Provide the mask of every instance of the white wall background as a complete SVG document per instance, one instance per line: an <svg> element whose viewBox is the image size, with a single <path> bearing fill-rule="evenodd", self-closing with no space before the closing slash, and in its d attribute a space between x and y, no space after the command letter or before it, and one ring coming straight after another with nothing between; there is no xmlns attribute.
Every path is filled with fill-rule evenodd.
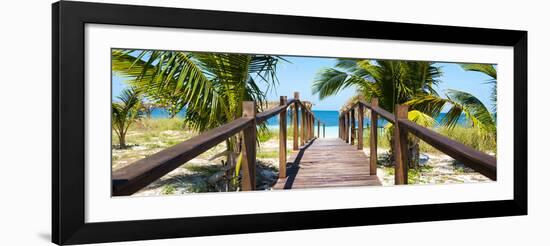
<svg viewBox="0 0 550 246"><path fill-rule="evenodd" d="M550 120L546 113L546 102L550 88L548 78L548 57L550 53L550 33L543 21L547 19L548 6L544 6L544 0L534 4L526 1L490 1L468 0L446 2L433 0L427 1L380 1L352 0L314 1L278 0L274 1L174 0L153 1L149 0L118 0L122 3L135 3L207 9L376 20L528 30L529 34L529 192L529 216L497 218L329 229L207 237L119 243L114 245L274 245L302 243L324 245L378 245L382 244L423 245L487 245L521 243L544 244L548 242L547 234L550 202L549 183L550 165L544 154L548 151L545 138L549 137L544 120ZM50 240L50 196L51 80L51 0L22 0L5 2L0 9L1 74L0 79L0 173L0 245L48 245Z"/></svg>

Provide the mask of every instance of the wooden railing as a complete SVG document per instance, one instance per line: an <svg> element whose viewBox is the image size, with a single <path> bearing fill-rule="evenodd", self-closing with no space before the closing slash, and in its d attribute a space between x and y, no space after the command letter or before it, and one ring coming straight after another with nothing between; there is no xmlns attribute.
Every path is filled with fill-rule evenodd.
<svg viewBox="0 0 550 246"><path fill-rule="evenodd" d="M286 178L287 115L287 108L293 107L293 150L297 150L315 137L314 127L317 119L317 137L320 137L320 127L322 123L313 113L299 98L299 93L295 91L293 100L287 100L287 96L280 96L280 106L257 114L255 102L243 102L243 112L242 117L216 128L203 133L197 136L145 158L137 161L112 173L112 196L130 195L134 193L206 151L236 134L242 131L242 145L241 149L243 154L241 169L242 178L241 183L242 190L255 190L256 145L256 126L274 116L279 115L279 177ZM325 123L323 124L323 138L324 134ZM300 111L301 116L297 117Z"/></svg>
<svg viewBox="0 0 550 246"><path fill-rule="evenodd" d="M348 143L353 144L357 138L357 148L363 150L363 130L364 106L371 111L370 124L370 175L376 175L377 165L377 141L378 115L394 124L393 148L395 159L395 184L407 184L408 164L408 143L407 138L410 133L421 139L435 148L491 179L496 181L496 158L492 156L474 149L463 144L448 138L432 130L416 124L408 119L408 105L396 105L395 115L379 107L377 98L372 98L371 103L360 100L347 109L340 113L339 122L339 137ZM358 111L358 130L355 129L355 111L356 107Z"/></svg>

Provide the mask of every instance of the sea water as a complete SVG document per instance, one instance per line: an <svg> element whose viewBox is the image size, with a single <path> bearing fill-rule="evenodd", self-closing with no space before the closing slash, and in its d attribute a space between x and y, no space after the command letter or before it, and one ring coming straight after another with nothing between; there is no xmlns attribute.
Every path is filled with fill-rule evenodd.
<svg viewBox="0 0 550 246"><path fill-rule="evenodd" d="M336 138L338 135L338 121L339 111L331 110L313 110L314 116L322 122L320 132L322 136L323 132L323 123L325 127L325 138ZM159 108L152 109L151 118L165 118L170 117L168 113L165 109ZM274 116L267 120L267 127L270 129L279 129L279 116ZM467 125L467 120L463 114L458 121L458 125ZM388 124L386 120L379 118L378 123L378 127L382 128ZM440 124L447 113L442 113L441 112L435 120ZM291 126L292 122L292 116L289 114L287 114L287 126ZM370 127L370 120L365 118L364 123L364 127ZM181 110L177 115L177 117L185 117L185 110ZM315 134L317 134L317 120L315 123ZM356 126L358 123L356 119ZM299 116L300 119L300 113Z"/></svg>

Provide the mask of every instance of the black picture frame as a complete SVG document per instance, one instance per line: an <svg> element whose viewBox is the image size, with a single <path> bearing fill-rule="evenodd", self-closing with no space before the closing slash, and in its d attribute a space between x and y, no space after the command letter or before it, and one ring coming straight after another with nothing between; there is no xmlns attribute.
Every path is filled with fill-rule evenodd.
<svg viewBox="0 0 550 246"><path fill-rule="evenodd" d="M527 31L522 31L371 21L276 15L140 6L63 1L52 4L52 51L52 192L52 242L59 244L74 244L215 235L369 225L523 215L527 215ZM251 32L377 39L505 46L513 47L514 113L514 195L512 200L505 200L383 207L220 216L93 223L84 223L85 200L84 135L85 130L84 73L84 32L86 23L110 24L136 26L182 28Z"/></svg>

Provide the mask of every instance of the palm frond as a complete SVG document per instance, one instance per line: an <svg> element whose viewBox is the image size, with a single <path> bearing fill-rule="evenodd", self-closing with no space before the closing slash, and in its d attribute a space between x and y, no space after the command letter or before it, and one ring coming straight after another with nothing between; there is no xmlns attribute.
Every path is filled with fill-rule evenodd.
<svg viewBox="0 0 550 246"><path fill-rule="evenodd" d="M497 90L496 86L497 78L497 72L495 66L490 64L461 64L462 68L467 71L471 71L480 72L485 74L491 78L487 81L492 84L492 88L490 100L494 103L490 106L492 106L492 110L495 114L496 116L497 108L496 102L497 100Z"/></svg>
<svg viewBox="0 0 550 246"><path fill-rule="evenodd" d="M364 79L333 68L328 68L320 71L313 82L312 89L312 94L319 94L319 97L321 100L329 96L337 94L340 91L353 85L357 85L362 83L366 83Z"/></svg>
<svg viewBox="0 0 550 246"><path fill-rule="evenodd" d="M451 100L462 109L462 110L471 121L473 127L477 127L487 132L496 134L496 123L493 116L490 112L480 100L471 94L466 92L456 90L452 90L448 89L448 96L450 100Z"/></svg>
<svg viewBox="0 0 550 246"><path fill-rule="evenodd" d="M414 122L419 125L425 127L432 127L436 125L437 123L435 119L430 116L429 115L417 110L412 110L408 112L408 119L413 122Z"/></svg>
<svg viewBox="0 0 550 246"><path fill-rule="evenodd" d="M497 72L494 66L490 64L462 64L460 65L464 70L469 71L474 71L483 73L489 76L494 80L492 81L496 81L497 77Z"/></svg>

